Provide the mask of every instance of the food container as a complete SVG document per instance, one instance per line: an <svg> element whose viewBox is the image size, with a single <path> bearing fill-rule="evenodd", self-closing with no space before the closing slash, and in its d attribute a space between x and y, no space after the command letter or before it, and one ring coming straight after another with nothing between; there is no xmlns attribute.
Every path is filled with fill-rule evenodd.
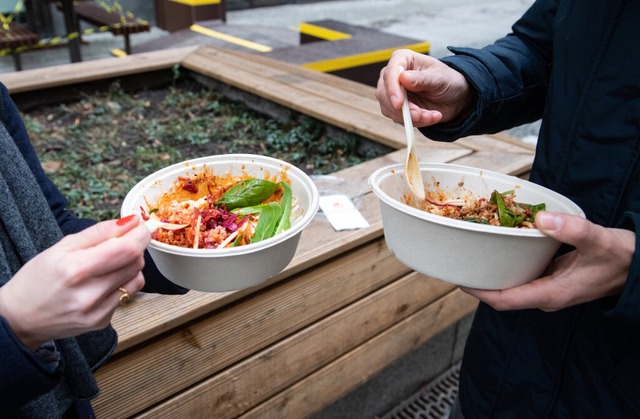
<svg viewBox="0 0 640 419"><path fill-rule="evenodd" d="M482 289L506 289L526 283L540 276L553 258L560 245L558 241L543 234L538 230L487 225L452 219L430 213L406 204L406 197L410 192L405 180L403 164L398 164L379 169L369 177L369 184L380 201L384 233L387 245L400 261L417 272L461 286ZM420 169L427 191L438 187L445 196L452 198L458 197L489 198L493 191L503 192L514 190L518 202L533 204L545 203L548 211L567 213L584 217L583 211L574 203L562 195L541 186L519 178L476 168L448 164L420 163Z"/></svg>
<svg viewBox="0 0 640 419"><path fill-rule="evenodd" d="M290 180L293 196L299 208L295 212L298 216L293 218L289 229L270 238L259 242L237 247L218 249L196 249L179 247L152 240L148 249L160 272L173 282L189 289L211 292L220 292L237 290L254 286L281 272L293 258L303 229L309 224L317 212L319 204L319 192L310 177L294 166L284 161L269 157L247 154L233 154L204 157L175 164L153 173L134 186L124 199L121 209L121 215L140 214L140 207L147 209L147 203L152 203L160 196L170 190L178 176L188 176L202 170L205 165L217 175L247 175L258 178L272 177L285 171L287 179Z"/></svg>

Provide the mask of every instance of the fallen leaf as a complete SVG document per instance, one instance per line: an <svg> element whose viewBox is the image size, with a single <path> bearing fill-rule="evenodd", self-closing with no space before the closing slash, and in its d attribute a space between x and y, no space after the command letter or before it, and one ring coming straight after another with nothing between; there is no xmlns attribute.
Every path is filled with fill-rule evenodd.
<svg viewBox="0 0 640 419"><path fill-rule="evenodd" d="M61 161L55 160L52 160L48 161L42 162L42 166L45 171L46 172L53 173L62 168L63 164L63 162Z"/></svg>

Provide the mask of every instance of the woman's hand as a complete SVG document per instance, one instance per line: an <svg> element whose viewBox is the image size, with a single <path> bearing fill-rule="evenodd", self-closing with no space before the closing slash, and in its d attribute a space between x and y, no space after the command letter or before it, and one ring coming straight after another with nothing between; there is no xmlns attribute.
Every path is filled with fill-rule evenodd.
<svg viewBox="0 0 640 419"><path fill-rule="evenodd" d="M404 100L403 86L408 93L412 120L416 127L422 127L440 123L445 123L466 116L476 103L476 92L471 88L463 75L435 58L408 50L396 50L392 55L386 66L381 71L377 86L376 97L380 104L382 114L398 123L403 123L401 107Z"/></svg>
<svg viewBox="0 0 640 419"><path fill-rule="evenodd" d="M602 227L577 216L547 212L541 212L536 215L536 224L542 232L564 243L574 246L575 250L559 257L549 267L545 276L523 285L506 290L496 291L462 288L462 290L478 298L498 310L506 310L538 308L544 311L555 311L571 306L609 296L618 295L624 287L635 248L635 233L627 230Z"/></svg>
<svg viewBox="0 0 640 419"><path fill-rule="evenodd" d="M149 232L137 216L129 216L117 221L107 221L99 223L77 234L69 235L25 264L7 284L0 289L0 315L5 318L18 338L27 346L33 349L48 340L73 336L107 327L123 293L118 287L125 288L131 297L145 285L141 270L144 265L144 251L150 239Z"/></svg>

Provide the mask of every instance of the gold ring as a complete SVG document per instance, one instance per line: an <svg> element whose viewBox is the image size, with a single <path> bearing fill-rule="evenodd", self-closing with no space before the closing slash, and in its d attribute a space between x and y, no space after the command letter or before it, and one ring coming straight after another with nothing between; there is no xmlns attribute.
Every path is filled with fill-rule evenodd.
<svg viewBox="0 0 640 419"><path fill-rule="evenodd" d="M121 287L119 287L118 290L122 292L122 294L119 298L119 304L123 306L130 300L130 296L128 292L125 288Z"/></svg>

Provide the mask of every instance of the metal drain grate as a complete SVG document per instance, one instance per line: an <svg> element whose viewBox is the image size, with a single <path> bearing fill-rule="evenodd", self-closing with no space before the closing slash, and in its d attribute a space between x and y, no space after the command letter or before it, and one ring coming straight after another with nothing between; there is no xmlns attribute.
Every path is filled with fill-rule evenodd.
<svg viewBox="0 0 640 419"><path fill-rule="evenodd" d="M442 419L448 417L449 412L457 396L460 366L460 361L439 376L426 387L412 396L381 418L383 419Z"/></svg>

